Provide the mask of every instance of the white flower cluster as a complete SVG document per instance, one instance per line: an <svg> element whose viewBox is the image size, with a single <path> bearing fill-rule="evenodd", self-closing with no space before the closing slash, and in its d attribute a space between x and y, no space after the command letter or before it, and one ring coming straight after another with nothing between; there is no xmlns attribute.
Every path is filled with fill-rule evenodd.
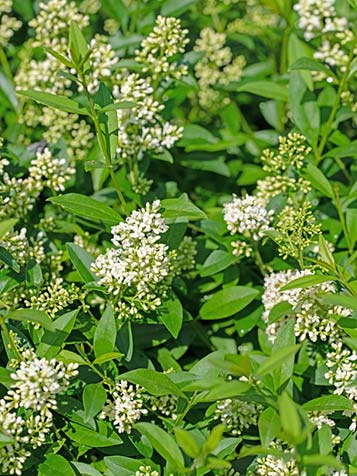
<svg viewBox="0 0 357 476"><path fill-rule="evenodd" d="M14 441L0 448L0 466L3 473L21 475L23 466L26 460L31 454L31 449L35 449L43 444L52 427L53 416L51 411L57 409L56 395L66 390L72 377L77 375L77 364L70 364L66 366L54 359L50 360L38 358L33 351L28 349L22 352L22 360L19 364L19 368L10 376L14 382L7 394L0 401L0 432L12 438Z"/></svg>
<svg viewBox="0 0 357 476"><path fill-rule="evenodd" d="M22 217L27 215L32 209L37 199L44 188L48 187L55 191L63 191L65 182L75 173L75 169L67 164L66 159L58 159L53 157L49 149L45 147L44 151L40 151L36 153L36 158L30 162L29 172L29 176L24 178L12 177L4 170L0 182L0 217L6 217L11 216Z"/></svg>
<svg viewBox="0 0 357 476"><path fill-rule="evenodd" d="M138 471L134 472L136 473L131 476L160 476L160 475L157 471L152 469L151 466L140 466Z"/></svg>
<svg viewBox="0 0 357 476"><path fill-rule="evenodd" d="M117 384L100 415L100 419L109 419L117 429L118 433L130 433L133 425L144 415L145 415L149 412L143 407L144 403L142 397L140 387L129 384L127 381L123 380Z"/></svg>
<svg viewBox="0 0 357 476"><path fill-rule="evenodd" d="M303 30L306 40L310 40L318 38L320 43L314 57L319 60L324 62L330 66L338 68L344 72L349 61L349 48L353 41L354 35L353 28L351 28L347 19L342 17L338 17L336 11L335 6L336 0L300 0L294 7L299 16L298 26ZM328 82L332 82L333 78L327 76L325 72L315 73L316 79L327 79Z"/></svg>
<svg viewBox="0 0 357 476"><path fill-rule="evenodd" d="M344 31L347 27L347 20L344 18L340 18L336 17L335 4L335 0L299 0L294 9L298 12L299 18L298 25L303 31L306 39L310 40L324 33L332 31Z"/></svg>
<svg viewBox="0 0 357 476"><path fill-rule="evenodd" d="M36 182L32 176L24 178L11 177L7 172L3 172L0 183L0 218L7 217L23 217L27 215L29 211L31 211L36 201L42 190L42 186L41 182Z"/></svg>
<svg viewBox="0 0 357 476"><path fill-rule="evenodd" d="M166 79L174 78L177 79L187 74L187 67L176 62L172 61L175 56L185 51L185 46L189 41L187 37L188 30L181 27L181 20L173 17L166 17L158 16L156 20L156 24L153 30L147 38L142 41L141 46L136 52L136 61L145 64L144 71L150 74L154 80L162 77Z"/></svg>
<svg viewBox="0 0 357 476"><path fill-rule="evenodd" d="M0 246L4 248L10 253L17 263L21 265L25 264L28 258L29 252L29 243L27 237L27 229L23 227L18 231L11 231L7 233L0 242Z"/></svg>
<svg viewBox="0 0 357 476"><path fill-rule="evenodd" d="M119 318L143 318L143 313L156 310L160 305L174 276L190 269L194 263L195 247L190 239L183 240L178 250L169 250L168 246L158 242L168 229L160 212L160 201L156 200L152 204L146 203L145 208L134 210L127 219L112 228L112 242L115 247L98 256L92 265L92 269L99 277L99 283L107 287L112 296L113 303L119 312ZM180 258L180 252L184 253Z"/></svg>
<svg viewBox="0 0 357 476"><path fill-rule="evenodd" d="M55 49L62 45L62 50L64 43L64 39L67 34L69 26L72 21L76 22L81 29L89 24L89 18L81 13L79 11L74 1L62 0L50 0L47 2L41 2L39 5L39 12L37 16L28 23L35 31L35 37L34 46L44 46L51 47Z"/></svg>
<svg viewBox="0 0 357 476"><path fill-rule="evenodd" d="M214 88L217 84L224 85L232 81L237 81L241 78L243 69L246 63L244 56L233 57L232 49L225 45L226 41L226 34L214 31L211 27L206 27L200 32L200 36L195 43L194 50L204 54L203 58L196 63L195 68L196 77L198 78L199 88L198 98L200 106L205 109L214 111L217 108L222 107L222 103L229 103L229 97L224 97Z"/></svg>
<svg viewBox="0 0 357 476"><path fill-rule="evenodd" d="M331 428L335 427L336 424L335 421L328 417L329 413L328 412L314 411L313 412L309 412L309 418L310 422L314 424L318 429L321 429L323 425L327 425Z"/></svg>
<svg viewBox="0 0 357 476"><path fill-rule="evenodd" d="M66 158L54 158L51 152L47 147L41 152L37 152L36 159L32 160L29 170L29 174L33 177L34 180L40 183L45 187L47 187L57 192L65 190L65 184L75 173L75 168L68 165Z"/></svg>
<svg viewBox="0 0 357 476"><path fill-rule="evenodd" d="M125 221L112 228L112 241L116 248L110 249L103 255L98 256L91 269L100 277L99 283L107 286L110 292L118 299L117 306L120 312L120 317L141 317L140 311L146 311L155 310L161 303L161 295L165 293L166 287L165 283L170 275L172 268L169 251L167 246L158 242L163 234L169 229L160 213L160 201L156 200L153 204L147 203L144 209L134 211Z"/></svg>
<svg viewBox="0 0 357 476"><path fill-rule="evenodd" d="M13 1L11 0L0 0L0 46L7 46L10 39L17 30L21 27L22 23L16 17L7 15L7 13L11 13L12 9Z"/></svg>
<svg viewBox="0 0 357 476"><path fill-rule="evenodd" d="M235 436L241 434L244 429L257 425L259 416L263 409L262 405L258 404L254 402L242 401L238 399L226 399L222 401L219 401L215 410L214 419L218 419L225 425L228 432Z"/></svg>
<svg viewBox="0 0 357 476"><path fill-rule="evenodd" d="M118 154L124 159L128 159L129 162L135 159L141 159L146 152L161 153L165 148L170 149L175 143L182 136L183 128L163 120L160 113L164 108L163 104L159 103L153 96L154 91L148 79L141 78L135 73L128 76L118 77L113 89L113 95L121 101L127 101L134 102L135 106L129 109L117 110L119 127L118 136Z"/></svg>
<svg viewBox="0 0 357 476"><path fill-rule="evenodd" d="M267 456L262 458L257 459L256 467L254 473L248 473L252 476L254 475L259 476L302 476L307 473L300 473L297 466L295 459L285 460L272 455Z"/></svg>
<svg viewBox="0 0 357 476"><path fill-rule="evenodd" d="M69 24L74 20L82 28L88 24L89 19L79 11L75 3L67 0L51 0L39 3L39 14L29 22L34 29L34 38L28 42L29 47L21 59L20 65L14 77L15 86L17 90L38 90L57 95L69 96L73 93L70 89L71 80L63 76L58 76L57 72L61 69L67 69L58 60L48 53L44 59L33 58L28 52L30 48L35 51L34 47L41 46L50 47L67 57ZM36 127L40 125L46 128L43 138L53 145L62 137L67 141L67 153L70 158L84 157L93 137L89 127L84 121L79 121L77 115L71 114L52 108L42 107L32 102L25 105L19 120L28 127Z"/></svg>
<svg viewBox="0 0 357 476"><path fill-rule="evenodd" d="M339 340L341 332L332 315L346 316L350 316L351 310L339 306L327 305L322 302L321 295L327 292L335 292L335 286L330 282L314 285L307 288L297 288L285 291L281 291L282 287L295 279L312 274L311 270L286 270L266 276L264 280L264 292L262 297L262 301L264 306L263 319L267 324L269 321L269 315L274 306L281 302L285 301L292 305L292 308L295 319L295 334L301 342L308 339L315 343L318 339L331 343ZM278 331L284 321L284 317L283 319L267 325L266 333L271 341L275 340Z"/></svg>
<svg viewBox="0 0 357 476"><path fill-rule="evenodd" d="M329 369L325 376L328 380L335 388L335 393L339 395L343 395L353 402L354 408L354 413L349 412L345 412L345 414L353 418L350 427L350 431L356 431L357 427L357 387L356 383L357 379L357 352L356 352L344 347L342 340L332 345L332 350L327 355L326 360L326 364Z"/></svg>
<svg viewBox="0 0 357 476"><path fill-rule="evenodd" d="M257 241L263 237L265 232L270 229L270 224L271 218L274 213L271 209L269 212L266 208L266 202L260 198L249 195L247 195L243 198L239 198L234 194L232 202L226 203L224 206L224 219L227 224L228 230L233 234L239 233L246 237Z"/></svg>

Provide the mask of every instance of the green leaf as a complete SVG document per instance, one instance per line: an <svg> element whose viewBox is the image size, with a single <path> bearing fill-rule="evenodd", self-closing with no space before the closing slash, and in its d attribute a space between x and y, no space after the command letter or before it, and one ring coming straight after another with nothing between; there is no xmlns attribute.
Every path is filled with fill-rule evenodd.
<svg viewBox="0 0 357 476"><path fill-rule="evenodd" d="M173 292L169 292L168 297L163 303L159 310L158 318L161 322L175 339L177 338L181 329L183 321L183 310L181 302Z"/></svg>
<svg viewBox="0 0 357 476"><path fill-rule="evenodd" d="M95 331L93 344L94 348L95 357L97 358L105 354L113 352L115 349L115 345L117 333L116 323L112 306L108 304L100 320L99 321Z"/></svg>
<svg viewBox="0 0 357 476"><path fill-rule="evenodd" d="M291 304L289 302L285 301L281 301L275 305L271 310L269 314L269 323L271 323L275 322L280 319L286 317L292 313L293 312L293 308Z"/></svg>
<svg viewBox="0 0 357 476"><path fill-rule="evenodd" d="M19 265L12 256L9 251L4 248L5 247L0 246L0 260L13 270L18 273L20 272L20 267Z"/></svg>
<svg viewBox="0 0 357 476"><path fill-rule="evenodd" d="M336 279L334 276L326 275L313 274L309 275L303 276L302 277L294 279L284 286L279 289L283 291L300 288L302 289L311 287L312 286L323 283L328 282L334 281Z"/></svg>
<svg viewBox="0 0 357 476"><path fill-rule="evenodd" d="M50 93L38 91L33 91L29 90L27 91L18 91L18 95L19 94L35 101L43 105L58 109L65 112L77 114L82 115L90 115L88 111L85 108L75 101L64 96L56 95Z"/></svg>
<svg viewBox="0 0 357 476"><path fill-rule="evenodd" d="M9 219L0 222L0 240L10 231L11 231L18 221L17 219Z"/></svg>
<svg viewBox="0 0 357 476"><path fill-rule="evenodd" d="M340 411L353 411L353 402L341 395L331 394L333 395L325 395L321 397L316 398L305 403L303 407L305 411L329 412Z"/></svg>
<svg viewBox="0 0 357 476"><path fill-rule="evenodd" d="M15 111L17 111L18 107L18 103L17 92L13 84L5 74L1 73L0 74L0 90L2 90L4 94Z"/></svg>
<svg viewBox="0 0 357 476"><path fill-rule="evenodd" d="M205 277L211 276L227 268L237 261L237 259L234 255L223 250L214 250L208 257L205 261L200 270L200 276Z"/></svg>
<svg viewBox="0 0 357 476"><path fill-rule="evenodd" d="M225 425L221 424L220 425L216 425L211 431L207 439L202 448L202 453L206 455L207 455L213 452L217 447L223 436L223 434L225 430Z"/></svg>
<svg viewBox="0 0 357 476"><path fill-rule="evenodd" d="M114 446L122 444L122 441L118 434L112 430L108 430L108 434L103 434L75 423L71 423L68 430L66 432L67 436L73 441L91 448L98 448ZM101 427L102 429L105 427Z"/></svg>
<svg viewBox="0 0 357 476"><path fill-rule="evenodd" d="M196 441L189 432L180 428L174 428L174 432L175 434L176 440L179 445L186 454L193 459L197 457L200 453L200 450L198 446Z"/></svg>
<svg viewBox="0 0 357 476"><path fill-rule="evenodd" d="M318 71L322 71L329 75L330 76L334 77L335 76L333 72L326 66L322 63L318 61L311 58L305 57L301 57L293 64L289 67L293 70L301 70Z"/></svg>
<svg viewBox="0 0 357 476"><path fill-rule="evenodd" d="M284 347L280 349L265 360L256 371L256 375L262 376L266 375L286 361L286 359L297 353L301 346L301 344L297 344L295 345L291 345Z"/></svg>
<svg viewBox="0 0 357 476"><path fill-rule="evenodd" d="M63 64L69 68L71 68L70 69L74 67L74 64L67 58L55 50L49 47L45 47L44 49Z"/></svg>
<svg viewBox="0 0 357 476"><path fill-rule="evenodd" d="M348 208L346 211L346 222L348 233L350 237L351 242L351 246L354 246L357 240L357 209L355 208Z"/></svg>
<svg viewBox="0 0 357 476"><path fill-rule="evenodd" d="M163 5L161 9L161 15L164 16L179 16L187 10L196 3L197 0L167 0Z"/></svg>
<svg viewBox="0 0 357 476"><path fill-rule="evenodd" d="M125 355L119 352L108 352L103 354L102 354L95 359L93 363L99 365L101 365L112 360L119 359Z"/></svg>
<svg viewBox="0 0 357 476"><path fill-rule="evenodd" d="M66 211L95 222L102 222L110 225L114 225L121 221L120 215L108 206L90 197L76 193L69 193L67 194L48 198L49 201L61 207Z"/></svg>
<svg viewBox="0 0 357 476"><path fill-rule="evenodd" d="M168 376L164 374L151 369L146 369L141 368L132 370L123 374L121 374L120 378L141 386L151 394L156 396L169 395L173 395L180 396L186 398L182 392L172 380Z"/></svg>
<svg viewBox="0 0 357 476"><path fill-rule="evenodd" d="M0 448L2 448L8 445L10 445L14 443L16 443L15 439L9 435L4 433L0 433Z"/></svg>
<svg viewBox="0 0 357 476"><path fill-rule="evenodd" d="M281 396L278 399L281 427L283 431L288 442L295 444L301 443L305 439L302 430L302 426L301 419L297 407L295 403L289 396L287 392L283 392Z"/></svg>
<svg viewBox="0 0 357 476"><path fill-rule="evenodd" d="M38 470L39 468L39 476L77 476L74 470L68 461L63 457L57 454L48 454L45 461L39 465Z"/></svg>
<svg viewBox="0 0 357 476"><path fill-rule="evenodd" d="M161 205L164 210L162 214L165 218L181 218L189 220L199 220L207 218L206 214L192 203L189 199L187 194L185 193L178 198L172 199L165 199L161 201Z"/></svg>
<svg viewBox="0 0 357 476"><path fill-rule="evenodd" d="M259 434L261 442L264 447L268 447L270 443L278 437L280 433L280 421L279 416L276 411L272 408L266 408L259 416L258 424Z"/></svg>
<svg viewBox="0 0 357 476"><path fill-rule="evenodd" d="M69 47L72 59L74 63L78 65L84 57L86 57L88 50L88 46L86 41L78 25L75 21L71 21L69 32Z"/></svg>
<svg viewBox="0 0 357 476"><path fill-rule="evenodd" d="M65 364L72 363L76 363L80 365L88 365L86 362L80 355L68 350L62 350L57 356L57 360L64 362Z"/></svg>
<svg viewBox="0 0 357 476"><path fill-rule="evenodd" d="M258 290L242 286L232 286L234 287L224 288L216 293L207 301L203 305L200 310L201 317L205 320L220 319L228 317L233 315L245 308L249 304L258 296L259 292Z"/></svg>
<svg viewBox="0 0 357 476"><path fill-rule="evenodd" d="M294 346L296 341L295 336L295 320L289 320L280 328L276 339L274 343L272 351L272 355L277 354L280 350L290 346ZM273 375L274 388L277 392L285 382L286 383L291 377L293 373L295 357L295 353L292 353L283 360L278 366L274 368Z"/></svg>
<svg viewBox="0 0 357 476"><path fill-rule="evenodd" d="M84 417L86 421L96 416L102 409L106 401L107 396L106 392L103 387L102 383L97 383L95 384L87 384L84 389L82 398L83 402L84 410Z"/></svg>
<svg viewBox="0 0 357 476"><path fill-rule="evenodd" d="M278 84L271 81L265 80L260 81L254 81L248 82L244 84L238 84L234 89L235 91L240 92L246 92L261 96L266 98L273 99L280 101L288 101L288 89L286 85Z"/></svg>
<svg viewBox="0 0 357 476"><path fill-rule="evenodd" d="M312 455L307 455L303 456L303 461L304 465L309 466L318 466L327 465L334 468L339 469L344 469L344 465L335 458L334 456L330 455L323 455L316 454Z"/></svg>
<svg viewBox="0 0 357 476"><path fill-rule="evenodd" d="M93 467L88 464L79 462L72 462L72 464L77 470L81 476L104 476L100 472Z"/></svg>
<svg viewBox="0 0 357 476"><path fill-rule="evenodd" d="M65 341L69 335L72 330L76 320L79 310L70 311L62 315L57 319L53 322L54 330L52 331L46 330L37 349L37 355L41 357L45 357L48 359L54 358L58 353L62 345Z"/></svg>
<svg viewBox="0 0 357 476"><path fill-rule="evenodd" d="M104 462L113 475L118 476L131 476L136 473L139 469L143 462L123 456L110 456L104 458Z"/></svg>
<svg viewBox="0 0 357 476"><path fill-rule="evenodd" d="M18 321L27 322L29 321L33 323L39 324L47 330L54 331L55 329L54 325L52 321L49 317L46 312L33 309L18 309L6 315L6 319L16 320Z"/></svg>
<svg viewBox="0 0 357 476"><path fill-rule="evenodd" d="M82 278L83 282L86 283L98 280L98 277L91 271L90 267L94 260L91 254L79 246L73 243L66 243L66 247L68 251L71 260L74 266Z"/></svg>
<svg viewBox="0 0 357 476"><path fill-rule="evenodd" d="M250 383L238 381L227 382L223 382L218 385L212 386L212 379L211 382L211 388L199 398L200 402L213 402L224 399L229 398L233 398L244 394L251 389Z"/></svg>
<svg viewBox="0 0 357 476"><path fill-rule="evenodd" d="M12 372L5 368L1 367L0 368L0 384L4 385L7 388L11 387L11 386L14 382L15 381L11 378L11 374Z"/></svg>
<svg viewBox="0 0 357 476"><path fill-rule="evenodd" d="M173 468L177 468L177 470L183 471L184 467L184 461L183 456L177 444L171 435L162 429L155 425L151 423L142 422L144 423L136 423L133 427L137 430L149 440L153 447Z"/></svg>
<svg viewBox="0 0 357 476"><path fill-rule="evenodd" d="M327 293L322 296L322 301L327 304L342 306L356 311L357 309L357 299L356 297L340 293Z"/></svg>
<svg viewBox="0 0 357 476"><path fill-rule="evenodd" d="M333 189L330 183L323 173L315 166L309 163L305 170L306 177L316 189L320 191L324 195L330 198L334 197Z"/></svg>
<svg viewBox="0 0 357 476"><path fill-rule="evenodd" d="M100 128L105 139L106 144L106 148L111 159L115 159L117 154L118 140L118 118L116 110L112 108L106 110L106 112L101 111L99 120L100 124ZM95 97L95 102L102 108L108 107L114 105L110 90L105 84L101 82L97 93Z"/></svg>

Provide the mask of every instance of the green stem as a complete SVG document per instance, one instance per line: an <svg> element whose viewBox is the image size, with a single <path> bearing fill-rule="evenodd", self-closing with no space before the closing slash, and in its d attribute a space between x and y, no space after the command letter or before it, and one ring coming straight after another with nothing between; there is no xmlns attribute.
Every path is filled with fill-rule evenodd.
<svg viewBox="0 0 357 476"><path fill-rule="evenodd" d="M20 362L23 360L21 355L11 334L3 318L0 318L0 327L4 333L9 343L11 349L15 355L17 360Z"/></svg>
<svg viewBox="0 0 357 476"><path fill-rule="evenodd" d="M266 267L264 263L261 255L259 250L257 242L255 240L251 240L252 246L254 250L255 258L256 263L260 271L263 276L266 274Z"/></svg>
<svg viewBox="0 0 357 476"><path fill-rule="evenodd" d="M108 165L112 181L120 202L123 208L126 215L129 214L126 201L122 193L116 176L114 170L110 154L107 147L102 131L100 127L99 118L93 101L88 89L85 77L80 71L79 73L80 79L84 89L85 94L89 104L91 116L94 123L99 145L107 165Z"/></svg>
<svg viewBox="0 0 357 476"><path fill-rule="evenodd" d="M354 58L354 52L356 45L357 41L357 37L356 35L353 41L352 46L347 65L346 64L346 69L343 75L337 91L336 97L323 133L320 143L318 147L316 158L316 164L318 164L322 158L324 149L326 145L330 132L331 128L337 112L338 108L340 104L341 96L345 88L348 78L350 71L350 67L352 62Z"/></svg>
<svg viewBox="0 0 357 476"><path fill-rule="evenodd" d="M334 192L335 198L335 204L341 224L343 231L347 244L347 245L350 255L353 253L353 247L349 234L346 223L345 217L342 209L342 205L340 200L339 191L337 184L336 184Z"/></svg>

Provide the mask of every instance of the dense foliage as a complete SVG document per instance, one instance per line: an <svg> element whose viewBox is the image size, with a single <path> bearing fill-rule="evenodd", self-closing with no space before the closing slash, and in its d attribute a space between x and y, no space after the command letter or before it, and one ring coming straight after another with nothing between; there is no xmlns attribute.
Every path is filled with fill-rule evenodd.
<svg viewBox="0 0 357 476"><path fill-rule="evenodd" d="M353 140L357 116L357 1L347 0L0 0L0 474L31 476L344 476L357 473L357 141Z"/></svg>

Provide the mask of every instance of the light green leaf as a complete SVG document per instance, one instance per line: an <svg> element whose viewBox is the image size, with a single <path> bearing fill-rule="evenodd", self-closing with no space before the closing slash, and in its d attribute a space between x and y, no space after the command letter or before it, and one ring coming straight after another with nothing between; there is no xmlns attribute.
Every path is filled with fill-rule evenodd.
<svg viewBox="0 0 357 476"><path fill-rule="evenodd" d="M110 225L114 225L121 221L120 215L108 206L90 197L76 193L69 193L67 194L49 198L48 200L61 207L66 211L95 222L102 222Z"/></svg>
<svg viewBox="0 0 357 476"><path fill-rule="evenodd" d="M199 455L200 451L196 441L191 434L187 431L180 428L174 428L175 437L177 442L184 452L190 457L194 459L195 458Z"/></svg>
<svg viewBox="0 0 357 476"><path fill-rule="evenodd" d="M60 455L56 454L48 454L45 461L39 465L38 470L39 468L39 476L77 476L74 470L70 464L65 458Z"/></svg>
<svg viewBox="0 0 357 476"><path fill-rule="evenodd" d="M35 101L46 106L61 110L65 112L88 116L89 112L85 108L75 101L64 96L56 95L50 93L38 91L32 91L18 91L18 95L19 94Z"/></svg>
<svg viewBox="0 0 357 476"><path fill-rule="evenodd" d="M168 330L175 339L177 338L181 329L183 320L183 310L181 302L173 292L170 292L167 299L163 302L161 307L159 308L159 312L158 317L160 321Z"/></svg>
<svg viewBox="0 0 357 476"><path fill-rule="evenodd" d="M353 411L353 402L341 395L331 394L333 395L326 395L311 400L307 402L303 405L304 410L309 411L325 412L344 411Z"/></svg>
<svg viewBox="0 0 357 476"><path fill-rule="evenodd" d="M265 360L257 370L256 375L263 376L269 373L276 368L283 362L285 362L287 358L297 353L301 346L299 343L295 345L291 345L284 347L280 349Z"/></svg>
<svg viewBox="0 0 357 476"><path fill-rule="evenodd" d="M186 193L177 198L173 199L165 199L161 201L161 205L164 210L162 214L165 218L182 218L188 220L199 220L207 218L206 214L192 203L189 199Z"/></svg>
<svg viewBox="0 0 357 476"><path fill-rule="evenodd" d="M100 357L101 355L113 352L115 349L115 345L117 333L116 323L112 306L108 304L100 320L99 321L95 331L93 344L94 346L94 351L96 358Z"/></svg>
<svg viewBox="0 0 357 476"><path fill-rule="evenodd" d="M155 450L174 468L178 470L182 471L184 467L184 461L183 456L177 444L171 435L159 427L151 423L142 422L144 423L137 423L133 427L146 437L150 442Z"/></svg>
<svg viewBox="0 0 357 476"><path fill-rule="evenodd" d="M139 369L132 370L123 374L121 374L120 378L141 386L151 394L156 396L169 395L173 395L180 396L185 398L185 396L182 392L172 380L166 375L157 371L150 369L139 368Z"/></svg>
<svg viewBox="0 0 357 476"><path fill-rule="evenodd" d="M258 290L242 286L232 286L234 287L224 288L216 293L207 301L203 305L200 310L201 317L205 320L220 319L228 317L233 315L245 308L249 304L258 296L259 292Z"/></svg>
<svg viewBox="0 0 357 476"><path fill-rule="evenodd" d="M49 317L46 312L33 309L18 309L6 315L6 319L15 320L25 322L29 321L33 323L39 324L46 329L50 331L54 331L55 329L54 325L52 321Z"/></svg>
<svg viewBox="0 0 357 476"><path fill-rule="evenodd" d="M103 387L102 383L97 383L95 384L87 384L84 389L82 398L83 402L84 410L84 417L86 421L96 416L102 409L106 401L107 396L106 392Z"/></svg>

